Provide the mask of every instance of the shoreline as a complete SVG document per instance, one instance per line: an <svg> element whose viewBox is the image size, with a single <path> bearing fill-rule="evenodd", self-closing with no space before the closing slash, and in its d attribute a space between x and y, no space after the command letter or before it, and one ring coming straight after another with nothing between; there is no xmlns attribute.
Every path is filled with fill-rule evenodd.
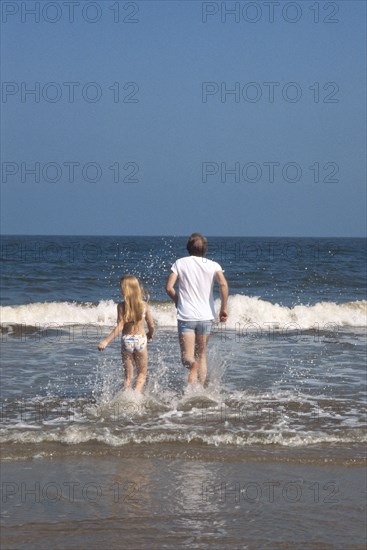
<svg viewBox="0 0 367 550"><path fill-rule="evenodd" d="M351 444L347 446L343 445L318 444L301 447L281 447L277 445L256 445L244 448L231 445L224 446L207 445L191 443L184 444L175 442L167 443L130 443L115 447L93 441L74 445L59 443L44 443L41 453L38 445L18 444L2 445L0 464L18 463L22 461L36 462L42 460L83 459L132 459L144 457L153 460L157 459L170 460L184 459L188 461L225 462L235 462L239 460L254 464L280 464L320 466L360 467L367 466L366 445L362 443Z"/></svg>

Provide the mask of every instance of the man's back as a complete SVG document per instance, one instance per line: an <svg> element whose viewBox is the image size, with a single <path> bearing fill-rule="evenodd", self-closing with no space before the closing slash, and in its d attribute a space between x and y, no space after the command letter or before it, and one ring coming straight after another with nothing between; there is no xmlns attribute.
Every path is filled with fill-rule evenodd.
<svg viewBox="0 0 367 550"><path fill-rule="evenodd" d="M213 285L215 273L222 270L221 266L217 263L204 257L192 256L188 256L179 259L174 263L171 269L178 276L179 291L179 295L177 307L177 318L180 320L210 320L214 318L215 314L213 294Z"/></svg>

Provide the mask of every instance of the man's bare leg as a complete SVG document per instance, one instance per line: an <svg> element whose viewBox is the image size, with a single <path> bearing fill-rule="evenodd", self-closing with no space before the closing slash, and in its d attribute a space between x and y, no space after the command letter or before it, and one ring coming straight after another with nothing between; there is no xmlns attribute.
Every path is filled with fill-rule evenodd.
<svg viewBox="0 0 367 550"><path fill-rule="evenodd" d="M208 334L204 335L196 335L195 348L195 355L197 359L198 367L198 374L200 383L204 387L205 382L207 373L207 360L206 356L207 350L207 344L209 335Z"/></svg>
<svg viewBox="0 0 367 550"><path fill-rule="evenodd" d="M179 340L180 344L181 354L182 363L189 369L188 380L188 384L196 384L198 376L198 365L195 359L195 333L183 333L179 335Z"/></svg>

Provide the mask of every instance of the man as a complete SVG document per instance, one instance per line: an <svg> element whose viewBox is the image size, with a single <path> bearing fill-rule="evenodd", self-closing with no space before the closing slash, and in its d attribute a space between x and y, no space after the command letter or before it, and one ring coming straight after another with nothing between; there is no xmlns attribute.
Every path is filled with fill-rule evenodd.
<svg viewBox="0 0 367 550"><path fill-rule="evenodd" d="M220 265L216 262L204 258L208 247L206 238L199 233L194 233L188 238L187 249L190 255L179 259L173 264L166 285L166 292L175 303L177 312L179 339L183 364L189 369L188 382L195 385L199 379L200 383L204 385L207 371L206 352L207 343L215 314L213 294L214 279L219 283L221 306L219 316L220 322L226 322L228 317L227 309L228 293L228 285ZM174 291L176 282L178 282L178 292Z"/></svg>

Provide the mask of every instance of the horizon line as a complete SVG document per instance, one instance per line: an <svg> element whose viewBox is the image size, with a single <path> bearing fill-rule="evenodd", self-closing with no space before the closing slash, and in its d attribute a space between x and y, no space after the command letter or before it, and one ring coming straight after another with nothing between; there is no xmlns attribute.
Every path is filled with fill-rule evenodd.
<svg viewBox="0 0 367 550"><path fill-rule="evenodd" d="M77 233L73 234L45 233L34 233L30 234L22 233L0 233L0 238L5 237L106 237L149 238L171 237L172 238L187 238L189 234L154 234L156 235L142 234L139 235L135 234L93 234ZM328 239L332 238L343 239L356 239L354 238L366 239L367 235L354 235L350 236L334 235L330 235L324 236L320 235L316 236L304 235L213 235L205 233L204 235L209 238L288 238L293 239L297 238L312 239Z"/></svg>

